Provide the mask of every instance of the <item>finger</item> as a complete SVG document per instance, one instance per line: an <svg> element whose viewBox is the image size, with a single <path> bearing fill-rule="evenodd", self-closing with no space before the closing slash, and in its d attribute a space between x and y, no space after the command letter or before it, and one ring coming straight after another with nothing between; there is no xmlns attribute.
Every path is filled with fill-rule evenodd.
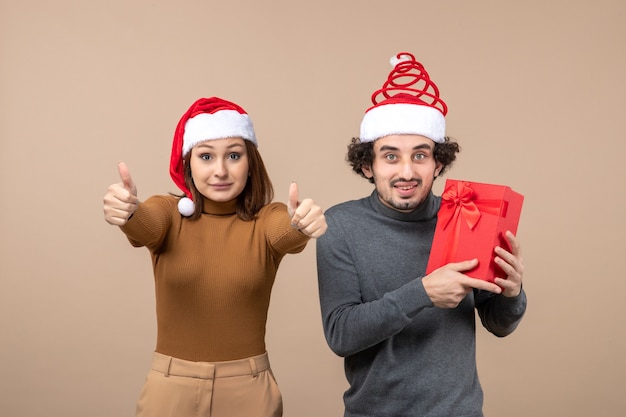
<svg viewBox="0 0 626 417"><path fill-rule="evenodd" d="M131 176L130 172L127 166L124 162L119 162L118 167L118 171L123 184L125 188L133 194L136 195L136 188Z"/></svg>
<svg viewBox="0 0 626 417"><path fill-rule="evenodd" d="M461 284L467 287L483 290L499 294L502 292L502 288L496 284L491 282L486 281L479 279L468 277L463 277Z"/></svg>
<svg viewBox="0 0 626 417"><path fill-rule="evenodd" d="M311 216L311 220L307 220L309 216L300 221L299 226L300 231L312 238L316 238L322 235L326 232L327 226L326 219L320 207L316 207L310 211Z"/></svg>
<svg viewBox="0 0 626 417"><path fill-rule="evenodd" d="M494 283L501 287L503 295L509 297L515 297L519 295L521 291L521 287L520 283L513 282L512 280L503 278L495 278Z"/></svg>
<svg viewBox="0 0 626 417"><path fill-rule="evenodd" d="M515 256L520 257L521 255L521 248L518 240L514 234L510 231L506 230L505 236L509 244L511 251L511 253Z"/></svg>
<svg viewBox="0 0 626 417"><path fill-rule="evenodd" d="M321 236L326 232L327 228L327 224L325 220L325 218L324 218L320 220L321 224L309 235L313 238L317 238Z"/></svg>
<svg viewBox="0 0 626 417"><path fill-rule="evenodd" d="M323 215L321 208L315 204L313 200L309 198L306 198L298 203L298 206L292 216L291 221L293 225L299 228L305 228L315 221L319 217Z"/></svg>
<svg viewBox="0 0 626 417"><path fill-rule="evenodd" d="M317 228L317 229L310 231L304 231L306 235L310 237L315 239L321 236L325 231L321 229Z"/></svg>
<svg viewBox="0 0 626 417"><path fill-rule="evenodd" d="M315 202L309 198L297 202L297 206L291 214L291 222L292 226L301 229L305 228L311 224L320 213L321 215L321 209L313 203Z"/></svg>
<svg viewBox="0 0 626 417"><path fill-rule="evenodd" d="M298 206L298 187L296 182L292 182L290 185L289 189L288 200L288 207L289 217L293 217Z"/></svg>
<svg viewBox="0 0 626 417"><path fill-rule="evenodd" d="M500 257L495 257L494 261L507 276L510 276L516 273L515 265L510 261L507 261Z"/></svg>
<svg viewBox="0 0 626 417"><path fill-rule="evenodd" d="M450 263L444 266L445 268L449 268L455 271L462 272L468 271L474 268L478 265L478 259L470 259L472 260L461 261L463 262Z"/></svg>
<svg viewBox="0 0 626 417"><path fill-rule="evenodd" d="M105 204L104 209L105 220L111 224L120 226L126 223L128 219L134 210L130 208L111 206Z"/></svg>
<svg viewBox="0 0 626 417"><path fill-rule="evenodd" d="M138 201L137 197L130 191L121 183L115 183L117 184L112 184L108 187L107 192L104 197L104 201L105 205L109 205L113 207L120 206L121 203L129 203L136 204Z"/></svg>
<svg viewBox="0 0 626 417"><path fill-rule="evenodd" d="M507 230L506 234L506 238L508 241L511 248L511 253L516 257L520 259L522 258L522 249L520 245L519 240L517 240L517 238L511 231Z"/></svg>
<svg viewBox="0 0 626 417"><path fill-rule="evenodd" d="M496 247L495 250L496 256L494 260L506 273L510 275L514 273L521 273L523 270L522 259L514 254L500 247Z"/></svg>
<svg viewBox="0 0 626 417"><path fill-rule="evenodd" d="M125 224L127 222L128 218L126 214L126 213L121 214L113 213L106 213L105 211L105 219L109 224L114 225L121 226Z"/></svg>

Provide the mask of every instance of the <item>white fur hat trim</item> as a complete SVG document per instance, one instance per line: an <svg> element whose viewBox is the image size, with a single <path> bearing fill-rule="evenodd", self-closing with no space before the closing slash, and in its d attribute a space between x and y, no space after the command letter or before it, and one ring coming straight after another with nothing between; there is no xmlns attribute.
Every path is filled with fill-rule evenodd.
<svg viewBox="0 0 626 417"><path fill-rule="evenodd" d="M445 136L445 118L441 111L433 107L426 105L396 103L394 104L386 104L375 106L365 113L361 125L359 138L361 142L370 142L385 136L396 134L413 134L427 137L438 143L443 143Z"/></svg>
<svg viewBox="0 0 626 417"><path fill-rule="evenodd" d="M243 114L235 110L221 110L214 113L201 113L186 121L183 139L182 155L184 156L197 144L208 140L221 139L233 137L240 137L253 143L258 146L252 122L247 114Z"/></svg>

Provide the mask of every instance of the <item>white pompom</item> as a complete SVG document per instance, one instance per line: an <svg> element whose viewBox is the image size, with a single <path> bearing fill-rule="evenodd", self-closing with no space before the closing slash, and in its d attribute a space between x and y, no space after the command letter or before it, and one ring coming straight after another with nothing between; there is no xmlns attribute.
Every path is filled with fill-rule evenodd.
<svg viewBox="0 0 626 417"><path fill-rule="evenodd" d="M395 55L390 58L390 62L391 66L395 68L396 65L402 62L408 61L412 58L410 56L405 54L401 54L399 59L396 55L395 57Z"/></svg>
<svg viewBox="0 0 626 417"><path fill-rule="evenodd" d="M194 212L195 210L195 206L192 200L186 197L184 197L179 200L177 207L178 206L179 213L186 217L187 217L191 216Z"/></svg>

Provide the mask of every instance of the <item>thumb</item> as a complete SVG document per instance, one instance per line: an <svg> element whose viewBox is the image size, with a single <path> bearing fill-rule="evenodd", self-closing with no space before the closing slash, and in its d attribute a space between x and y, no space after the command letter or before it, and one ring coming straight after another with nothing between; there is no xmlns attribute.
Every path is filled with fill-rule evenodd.
<svg viewBox="0 0 626 417"><path fill-rule="evenodd" d="M298 205L298 187L296 182L292 182L290 185L289 191L288 204L287 203L289 215L292 218Z"/></svg>
<svg viewBox="0 0 626 417"><path fill-rule="evenodd" d="M118 170L120 178L125 188L134 195L136 196L137 192L136 191L136 187L132 178L129 170L127 166L124 162L119 162L118 166Z"/></svg>

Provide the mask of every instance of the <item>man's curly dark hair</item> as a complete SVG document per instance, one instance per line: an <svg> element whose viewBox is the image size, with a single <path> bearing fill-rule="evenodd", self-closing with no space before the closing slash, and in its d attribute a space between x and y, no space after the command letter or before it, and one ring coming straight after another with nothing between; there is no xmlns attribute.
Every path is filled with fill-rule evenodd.
<svg viewBox="0 0 626 417"><path fill-rule="evenodd" d="M371 166L374 158L373 146L374 142L368 142L362 143L359 138L354 137L348 147L346 159L350 164L353 171L374 184L374 178L367 178L362 171L362 166ZM448 170L456 159L456 155L460 150L460 145L449 137L445 137L443 143L435 143L434 152L434 157L436 161L442 165L439 176Z"/></svg>

